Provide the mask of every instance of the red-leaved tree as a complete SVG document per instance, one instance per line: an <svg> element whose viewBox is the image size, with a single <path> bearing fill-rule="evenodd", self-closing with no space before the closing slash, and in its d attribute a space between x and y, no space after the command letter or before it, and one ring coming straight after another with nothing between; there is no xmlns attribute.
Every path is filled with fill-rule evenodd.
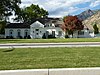
<svg viewBox="0 0 100 75"><path fill-rule="evenodd" d="M66 16L64 19L64 24L63 29L67 31L68 33L73 35L73 32L77 30L81 30L85 27L82 25L82 21L79 20L77 16Z"/></svg>

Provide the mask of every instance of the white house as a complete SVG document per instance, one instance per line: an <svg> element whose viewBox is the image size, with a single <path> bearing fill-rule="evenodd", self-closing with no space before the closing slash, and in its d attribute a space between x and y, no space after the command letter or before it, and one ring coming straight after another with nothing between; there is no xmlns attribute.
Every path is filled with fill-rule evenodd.
<svg viewBox="0 0 100 75"><path fill-rule="evenodd" d="M6 26L5 31L5 38L29 38L33 39L37 38L35 39L48 38L65 38L65 34L66 35L64 30L63 30L61 26L62 26L63 22L61 19L57 18L46 18L44 19L36 19L32 22L34 23L11 23ZM80 31L75 31L73 34L73 38L90 38L94 37L94 31L92 26L88 26L84 25L84 29ZM71 38L72 37L71 35L67 35Z"/></svg>
<svg viewBox="0 0 100 75"><path fill-rule="evenodd" d="M59 27L55 27L55 25L53 24L49 24L44 27L44 25L38 21L34 22L34 23L30 25L30 37L33 38L42 38L44 34L47 39L50 34L52 37L60 38L64 38L65 36L65 34L63 30Z"/></svg>
<svg viewBox="0 0 100 75"><path fill-rule="evenodd" d="M35 20L35 22L31 24L23 23L11 23L6 26L5 31L5 38L30 38L34 39L37 38L35 39L46 38L64 38L65 37L65 33L59 25L60 24L56 24L51 22L47 22L44 24L37 20L36 22Z"/></svg>
<svg viewBox="0 0 100 75"><path fill-rule="evenodd" d="M29 36L30 34L30 28L27 24L21 23L12 23L8 24L5 28L5 38L24 38Z"/></svg>

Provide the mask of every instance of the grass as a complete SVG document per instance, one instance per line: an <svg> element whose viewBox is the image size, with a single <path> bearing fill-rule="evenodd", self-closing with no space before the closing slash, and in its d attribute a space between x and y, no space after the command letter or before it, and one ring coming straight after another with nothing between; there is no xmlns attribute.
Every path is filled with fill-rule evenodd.
<svg viewBox="0 0 100 75"><path fill-rule="evenodd" d="M100 38L68 38L66 39L0 39L0 43L60 43L73 42L100 42Z"/></svg>
<svg viewBox="0 0 100 75"><path fill-rule="evenodd" d="M83 47L85 48L81 47L77 48L76 47L74 48L38 48L16 49L0 49L0 70L6 70L23 69L30 69L51 68L72 68L89 67L100 67L100 47Z"/></svg>

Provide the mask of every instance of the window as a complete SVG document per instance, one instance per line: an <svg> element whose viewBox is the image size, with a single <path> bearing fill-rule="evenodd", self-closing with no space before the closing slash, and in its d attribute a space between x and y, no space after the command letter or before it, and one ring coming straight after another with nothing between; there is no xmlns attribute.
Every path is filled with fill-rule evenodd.
<svg viewBox="0 0 100 75"><path fill-rule="evenodd" d="M49 35L49 31L46 31L46 36L48 36Z"/></svg>
<svg viewBox="0 0 100 75"><path fill-rule="evenodd" d="M60 37L62 35L62 31L59 31L58 34Z"/></svg>
<svg viewBox="0 0 100 75"><path fill-rule="evenodd" d="M90 34L94 32L93 31L89 31Z"/></svg>
<svg viewBox="0 0 100 75"><path fill-rule="evenodd" d="M12 36L13 34L13 30L10 30L9 32L9 36Z"/></svg>
<svg viewBox="0 0 100 75"><path fill-rule="evenodd" d="M20 36L20 32L18 32L18 38Z"/></svg>
<svg viewBox="0 0 100 75"><path fill-rule="evenodd" d="M25 32L25 35L27 38L28 34L28 30L23 31Z"/></svg>
<svg viewBox="0 0 100 75"><path fill-rule="evenodd" d="M38 33L35 34L38 35Z"/></svg>
<svg viewBox="0 0 100 75"><path fill-rule="evenodd" d="M18 37L20 37L21 32L22 31L18 30L17 29Z"/></svg>
<svg viewBox="0 0 100 75"><path fill-rule="evenodd" d="M52 36L55 37L55 31L52 31Z"/></svg>
<svg viewBox="0 0 100 75"><path fill-rule="evenodd" d="M28 33L26 31L25 34L26 38L28 35Z"/></svg>
<svg viewBox="0 0 100 75"><path fill-rule="evenodd" d="M84 35L84 31L80 31L79 30L78 35Z"/></svg>
<svg viewBox="0 0 100 75"><path fill-rule="evenodd" d="M12 32L9 33L12 34Z"/></svg>
<svg viewBox="0 0 100 75"><path fill-rule="evenodd" d="M36 31L39 31L39 29L36 29Z"/></svg>

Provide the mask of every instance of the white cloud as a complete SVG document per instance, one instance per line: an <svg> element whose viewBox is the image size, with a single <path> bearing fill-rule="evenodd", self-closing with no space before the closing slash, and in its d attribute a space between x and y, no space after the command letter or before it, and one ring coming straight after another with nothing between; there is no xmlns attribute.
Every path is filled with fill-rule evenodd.
<svg viewBox="0 0 100 75"><path fill-rule="evenodd" d="M76 5L88 2L92 3L91 4L90 6L93 6L94 4L94 7L100 4L100 0L22 0L21 8L22 7L24 7L25 5L25 7L30 5L33 4L37 4L41 7L47 10L47 12L48 10L50 15L48 16L62 16L68 14L73 14L71 13L75 12L79 10L78 6L77 8Z"/></svg>
<svg viewBox="0 0 100 75"><path fill-rule="evenodd" d="M97 0L93 2L90 4L90 7L95 7L99 5L100 8L100 0Z"/></svg>
<svg viewBox="0 0 100 75"><path fill-rule="evenodd" d="M79 10L79 8L75 7L70 7L67 9L60 9L50 12L52 14L50 16L58 17L62 17L67 15L71 15L71 13L73 13Z"/></svg>
<svg viewBox="0 0 100 75"><path fill-rule="evenodd" d="M19 6L24 7L26 7L32 4L33 3L37 4L38 0L21 0L22 2L23 3Z"/></svg>

